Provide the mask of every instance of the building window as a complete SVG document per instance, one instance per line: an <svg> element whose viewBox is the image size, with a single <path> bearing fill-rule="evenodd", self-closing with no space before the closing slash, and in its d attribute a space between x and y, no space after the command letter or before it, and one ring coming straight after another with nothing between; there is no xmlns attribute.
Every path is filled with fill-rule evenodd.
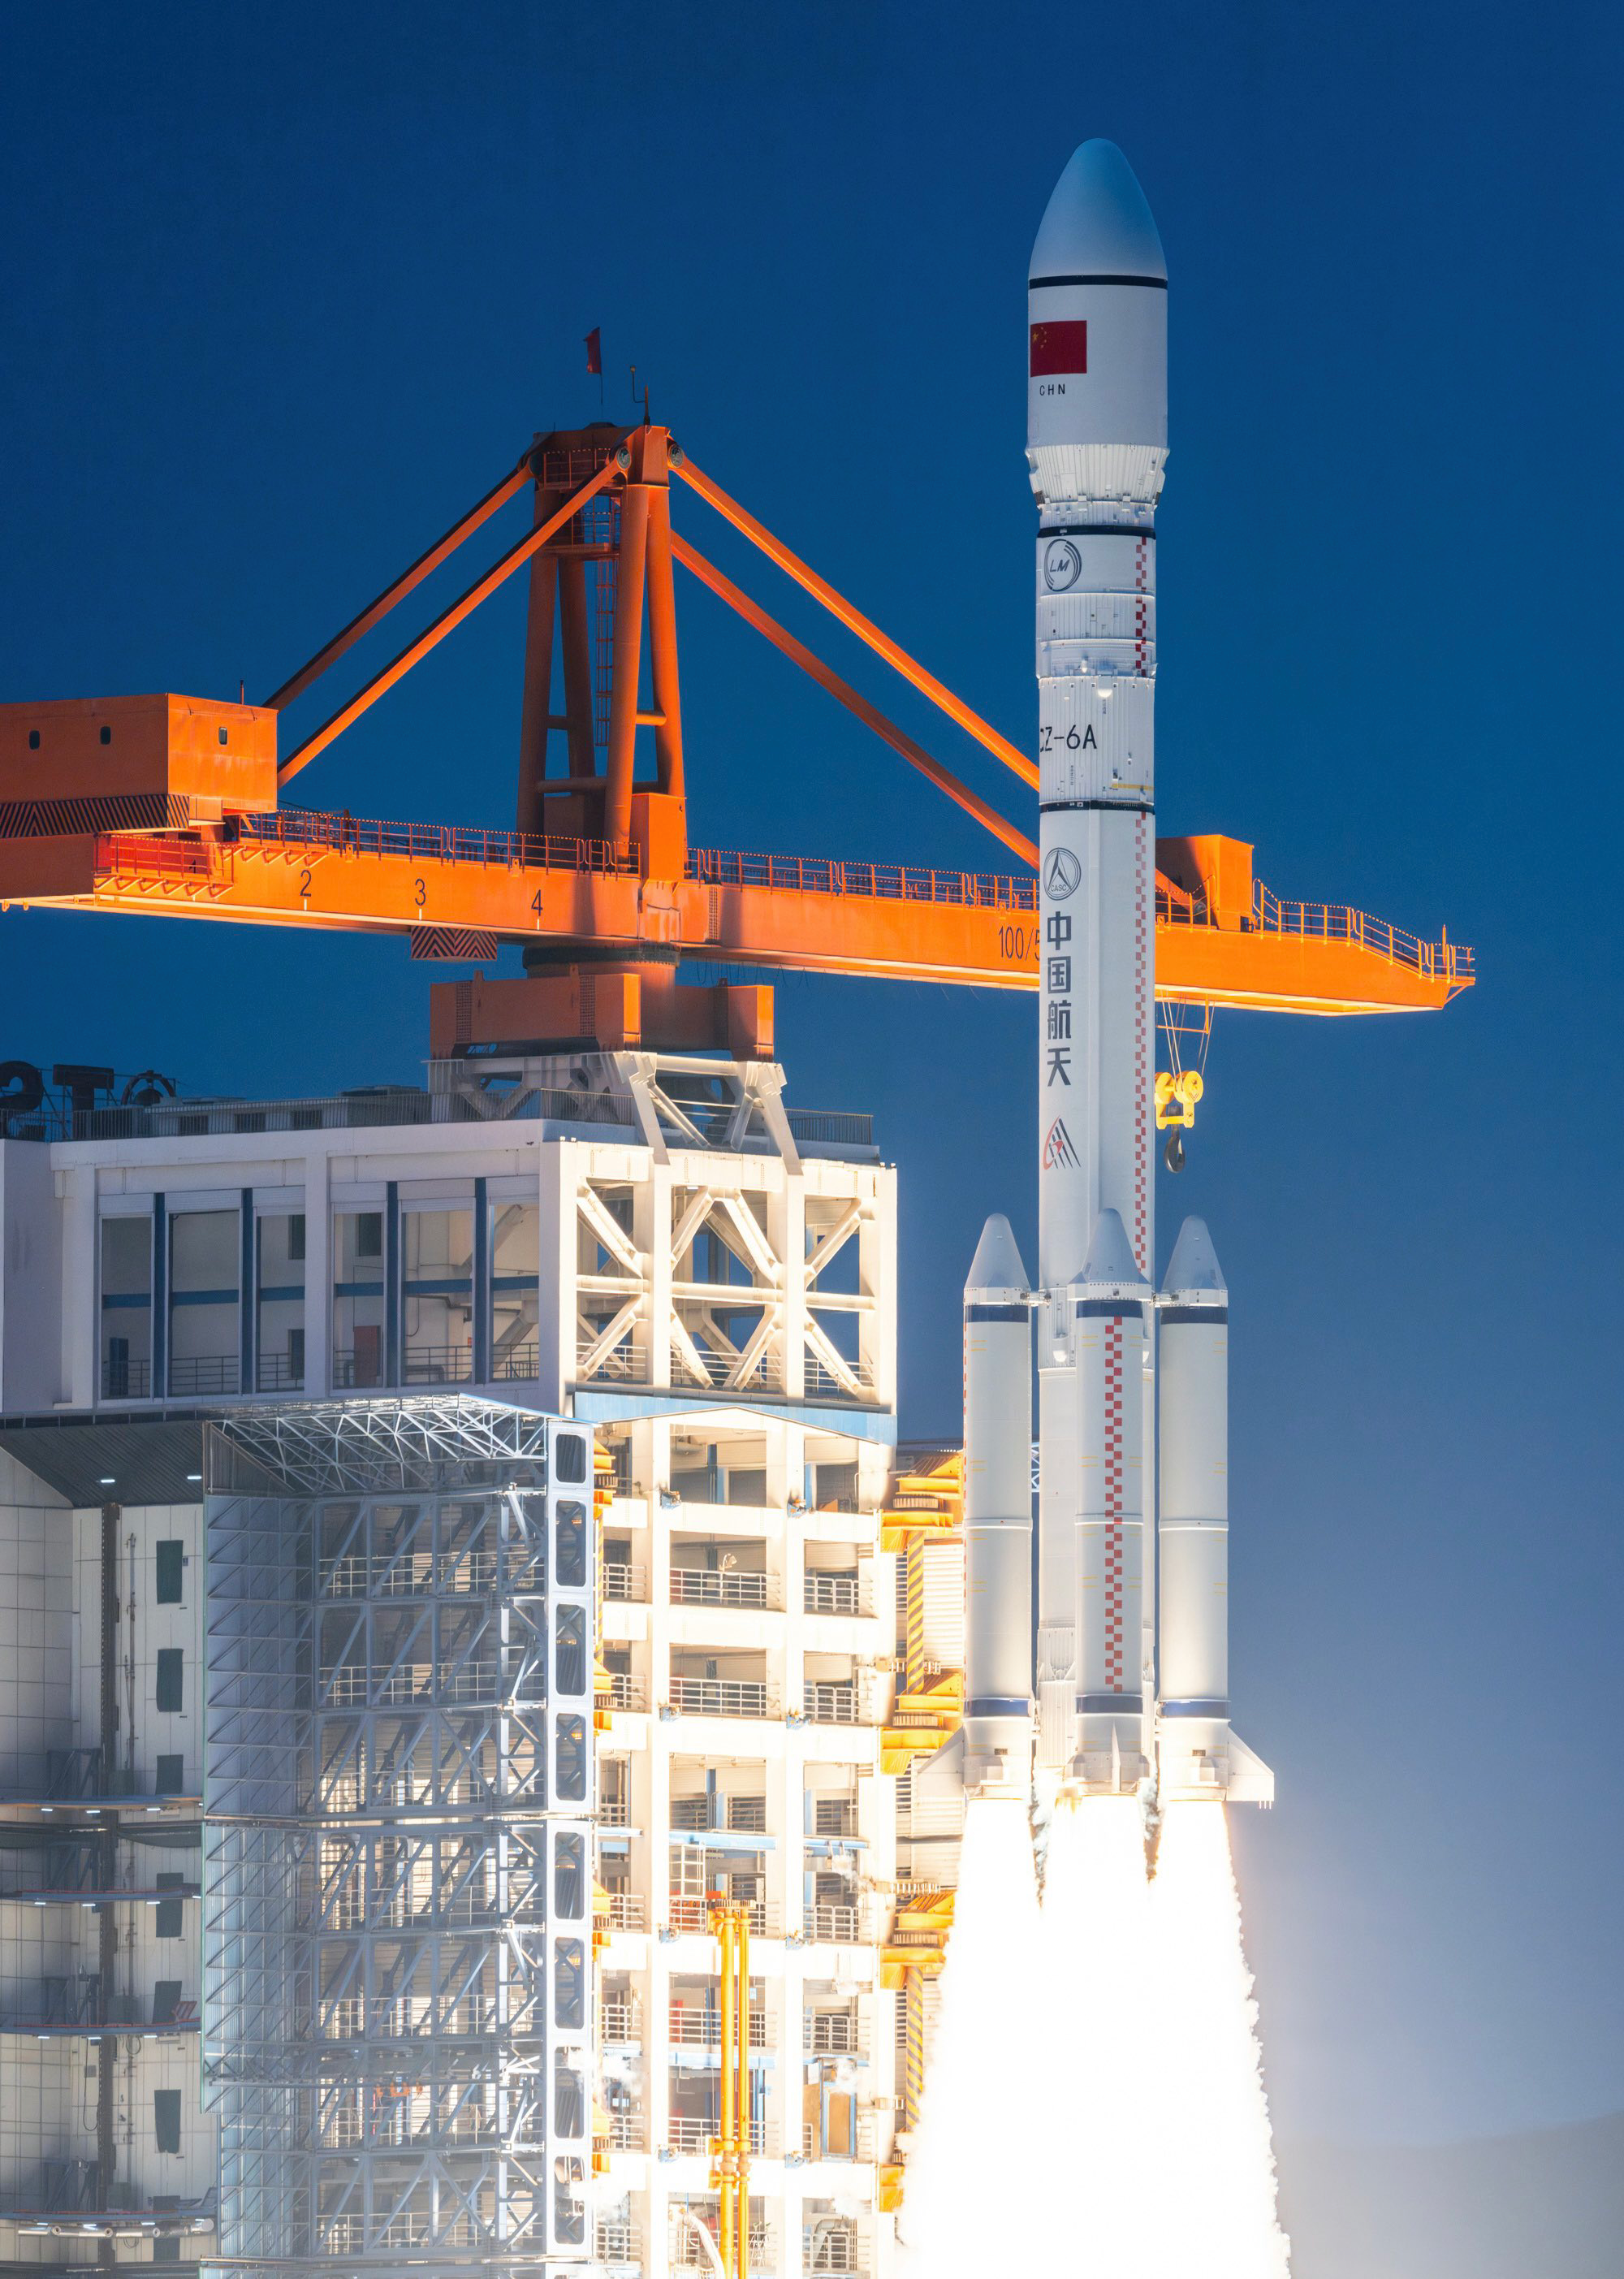
<svg viewBox="0 0 1624 2279"><path fill-rule="evenodd" d="M155 1935L159 1940L179 1939L182 1935L184 1901L180 1896L159 1900L155 1910ZM163 1890L184 1886L187 1878L181 1873L164 1871L156 1876L157 1888Z"/></svg>
<svg viewBox="0 0 1624 2279"><path fill-rule="evenodd" d="M333 1230L333 1375L335 1390L375 1388L384 1383L386 1310L381 1212L335 1213Z"/></svg>
<svg viewBox="0 0 1624 2279"><path fill-rule="evenodd" d="M176 1211L170 1221L170 1328L168 1392L178 1398L234 1393L240 1390L239 1270L240 1215L236 1210Z"/></svg>
<svg viewBox="0 0 1624 2279"><path fill-rule="evenodd" d="M559 1435L555 1446L556 1477L560 1483L571 1485L584 1485L587 1477L587 1446L586 1439L578 1432Z"/></svg>
<svg viewBox="0 0 1624 2279"><path fill-rule="evenodd" d="M154 2122L156 2149L161 2154L179 2155L180 2152L180 2092L177 2090L155 2090L153 2093Z"/></svg>
<svg viewBox="0 0 1624 2279"><path fill-rule="evenodd" d="M157 1541L155 1547L156 1573L155 1595L157 1603L179 1605L182 1601L183 1571L185 1561L184 1543L181 1539L165 1539Z"/></svg>
<svg viewBox="0 0 1624 2279"><path fill-rule="evenodd" d="M434 1385L471 1381L473 1369L472 1209L407 1209L402 1213L402 1370L405 1385Z"/></svg>
<svg viewBox="0 0 1624 2279"><path fill-rule="evenodd" d="M151 1392L152 1222L149 1216L105 1217L101 1224L101 1358L103 1398L114 1400L147 1398Z"/></svg>
<svg viewBox="0 0 1624 2279"><path fill-rule="evenodd" d="M174 2022L181 1998L181 1981L178 1979L159 1979L155 1983L151 2022L155 2026ZM172 2092L178 2099L179 2092ZM179 2149L178 2141L174 2149Z"/></svg>
<svg viewBox="0 0 1624 2279"><path fill-rule="evenodd" d="M178 1713L183 1710L183 1684L184 1654L180 1648L162 1648L157 1653L156 1708L161 1712Z"/></svg>
<svg viewBox="0 0 1624 2279"><path fill-rule="evenodd" d="M554 2132L556 2137L568 2140L579 2138L583 2133L585 2119L584 2077L578 2071L559 2064L555 2072Z"/></svg>
<svg viewBox="0 0 1624 2279"><path fill-rule="evenodd" d="M491 1206L491 1279L492 1375L494 1381L534 1381L539 1376L539 1313L540 1210L535 1206L499 1201Z"/></svg>
<svg viewBox="0 0 1624 2279"><path fill-rule="evenodd" d="M305 1221L303 1214L263 1213L257 1220L256 1248L256 1323L257 1386L260 1392L299 1391L304 1389Z"/></svg>
<svg viewBox="0 0 1624 2279"><path fill-rule="evenodd" d="M854 1513L858 1508L858 1465L854 1462L838 1463L820 1462L812 1468L813 1482L810 1500L816 1509L825 1512Z"/></svg>
<svg viewBox="0 0 1624 2279"><path fill-rule="evenodd" d="M181 1753L163 1753L157 1756L156 1792L160 1795L180 1795L185 1792L185 1760Z"/></svg>
<svg viewBox="0 0 1624 2279"><path fill-rule="evenodd" d="M670 1487L672 1494L680 1501L714 1504L724 1500L724 1485L716 1445L685 1441L674 1435L671 1454Z"/></svg>

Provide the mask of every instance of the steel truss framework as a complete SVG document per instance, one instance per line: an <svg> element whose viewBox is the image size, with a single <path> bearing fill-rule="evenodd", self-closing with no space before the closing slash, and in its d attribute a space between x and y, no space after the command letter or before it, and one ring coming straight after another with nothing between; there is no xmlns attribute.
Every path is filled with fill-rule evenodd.
<svg viewBox="0 0 1624 2279"><path fill-rule="evenodd" d="M585 2260L594 2053L589 1815L593 1793L593 1466L584 1431L495 1404L452 1399L269 1406L211 1427L208 1457L204 1889L205 2091L221 2126L219 2262L290 2270L540 2271Z"/></svg>
<svg viewBox="0 0 1624 2279"><path fill-rule="evenodd" d="M803 1157L784 1112L779 1069L673 1055L604 1055L585 1065L632 1099L654 1166L670 1169L670 1179L632 1179L611 1168L581 1167L574 1188L577 1245L573 1378L576 1385L623 1385L881 1408L888 1398L889 1366L882 1353L880 1214L859 1164L846 1177L835 1163ZM477 1064L516 1086L531 1085L547 1062L495 1059ZM784 1165L789 1184L760 1169L771 1157ZM724 1170L691 1158L738 1157Z"/></svg>

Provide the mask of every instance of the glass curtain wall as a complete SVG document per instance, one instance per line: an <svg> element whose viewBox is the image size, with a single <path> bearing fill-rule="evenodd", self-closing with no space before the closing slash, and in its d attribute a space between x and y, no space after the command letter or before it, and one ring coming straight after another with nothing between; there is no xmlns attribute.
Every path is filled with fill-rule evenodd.
<svg viewBox="0 0 1624 2279"><path fill-rule="evenodd" d="M494 1382L533 1381L539 1375L539 1327L540 1209L534 1205L497 1201L491 1206L492 1377Z"/></svg>
<svg viewBox="0 0 1624 2279"><path fill-rule="evenodd" d="M335 1391L377 1387L384 1383L386 1306L384 1272L383 1211L336 1212L333 1224L333 1381Z"/></svg>
<svg viewBox="0 0 1624 2279"><path fill-rule="evenodd" d="M150 1393L152 1323L152 1220L144 1216L104 1217L100 1227L100 1361L102 1397L111 1400L147 1398Z"/></svg>
<svg viewBox="0 0 1624 2279"><path fill-rule="evenodd" d="M240 1213L235 1209L174 1212L170 1220L169 1393L180 1397L228 1394L240 1391Z"/></svg>
<svg viewBox="0 0 1624 2279"><path fill-rule="evenodd" d="M402 1210L402 1308L401 1344L402 1380L408 1386L470 1382L473 1372L473 1216L471 1209L408 1209Z"/></svg>
<svg viewBox="0 0 1624 2279"><path fill-rule="evenodd" d="M305 1385L304 1326L306 1224L303 1213L264 1213L259 1216L257 1232L257 1310L255 1347L258 1391L301 1391Z"/></svg>

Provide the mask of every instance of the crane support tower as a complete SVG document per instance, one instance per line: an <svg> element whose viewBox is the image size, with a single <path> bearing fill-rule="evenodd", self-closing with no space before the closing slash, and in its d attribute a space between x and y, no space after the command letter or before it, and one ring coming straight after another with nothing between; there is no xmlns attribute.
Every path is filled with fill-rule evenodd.
<svg viewBox="0 0 1624 2279"><path fill-rule="evenodd" d="M402 934L417 960L488 963L504 942L523 947L525 976L445 980L430 992L433 1056L586 1045L772 1055L772 990L755 981L680 986L682 960L1037 991L1040 947L1036 840L954 775L739 587L671 523L673 482L682 483L1034 794L1038 764L910 656L685 455L665 427L648 424L551 432L261 705L164 694L0 705L0 907L54 907ZM673 569L678 563L995 838L1016 867L984 872L692 846ZM1155 995L1170 1034L1228 1006L1328 1015L1436 1009L1474 980L1473 954L1443 937L1429 941L1345 906L1281 901L1254 877L1249 843L1208 833L1155 840ZM530 580L514 827L390 821L287 804L287 788L489 595L523 569ZM490 519L528 493L531 526L414 639L298 741L285 736L282 715ZM1200 1078L1196 1070L1168 1073L1158 1121L1187 1123Z"/></svg>

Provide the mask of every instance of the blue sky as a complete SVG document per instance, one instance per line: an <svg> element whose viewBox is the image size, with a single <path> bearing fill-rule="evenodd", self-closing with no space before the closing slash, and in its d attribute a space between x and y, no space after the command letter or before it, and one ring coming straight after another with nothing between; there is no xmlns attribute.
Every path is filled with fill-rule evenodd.
<svg viewBox="0 0 1624 2279"><path fill-rule="evenodd" d="M1280 1770L1282 1806L1239 1844L1280 2130L1421 2138L1572 2119L1624 2106L1617 1924L1620 1541L1616 976L1605 866L1619 810L1609 654L1620 501L1616 19L1601 6L1152 4L1133 8L334 6L272 9L12 7L0 27L0 408L5 460L0 689L11 698L151 690L264 694L548 426L594 415L581 336L601 326L610 411L628 410L630 364L694 457L1014 738L1031 734L1030 509L1022 456L1024 258L1054 175L1085 135L1120 142L1153 203L1172 272L1172 450L1162 527L1159 771L1163 828L1231 831L1283 894L1340 901L1477 948L1482 985L1442 1017L1353 1024L1235 1017L1219 1024L1188 1172L1161 1194L1164 1257L1182 1209L1207 1216L1233 1290L1235 1683L1241 1730ZM310 1088L415 1075L427 1040L423 978L393 944L13 913L0 926L7 1055L159 1064L197 1091ZM954 1429L957 1290L984 1213L1007 1208L1030 1249L1030 1001L797 979L779 992L793 1099L871 1109L902 1179L905 1425ZM679 595L694 836L716 845L1000 867L990 843L698 593ZM517 723L520 596L494 602L301 782L302 797L361 814L507 822ZM821 626L825 653L1010 813L1027 795ZM811 623L770 571L749 580L799 630Z"/></svg>

